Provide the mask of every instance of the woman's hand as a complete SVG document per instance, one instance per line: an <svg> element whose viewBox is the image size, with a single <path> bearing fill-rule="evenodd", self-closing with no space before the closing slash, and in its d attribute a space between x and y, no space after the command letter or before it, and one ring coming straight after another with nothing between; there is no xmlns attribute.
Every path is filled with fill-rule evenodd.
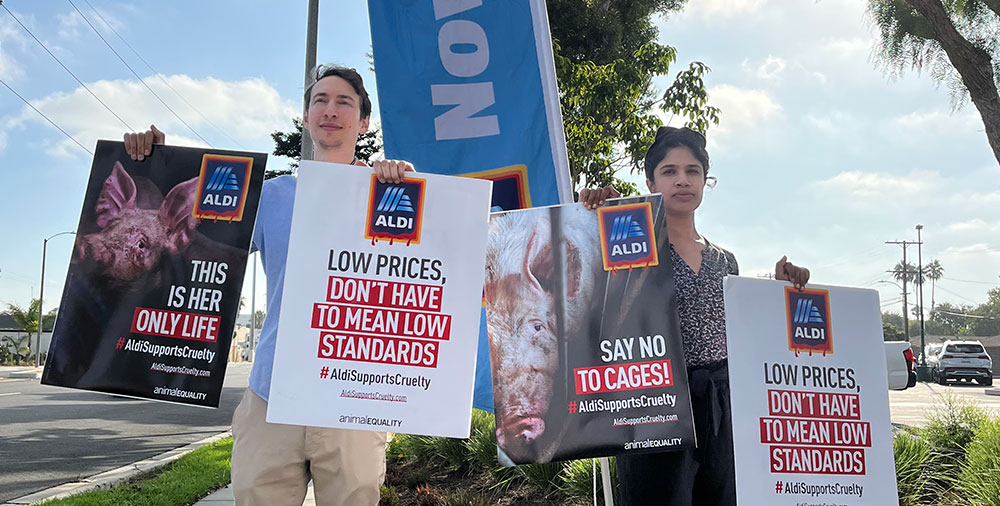
<svg viewBox="0 0 1000 506"><path fill-rule="evenodd" d="M775 267L775 278L778 280L790 281L797 289L801 290L805 288L810 276L810 272L807 268L796 266L787 261L787 255L779 259Z"/></svg>
<svg viewBox="0 0 1000 506"><path fill-rule="evenodd" d="M379 182L384 183L390 182L394 184L403 182L405 172L415 172L413 165L408 162L399 160L378 160L373 162L372 166Z"/></svg>
<svg viewBox="0 0 1000 506"><path fill-rule="evenodd" d="M604 205L607 199L616 198L620 197L620 193L610 185L601 188L591 189L582 189L579 194L578 202L583 204L587 209L592 210Z"/></svg>

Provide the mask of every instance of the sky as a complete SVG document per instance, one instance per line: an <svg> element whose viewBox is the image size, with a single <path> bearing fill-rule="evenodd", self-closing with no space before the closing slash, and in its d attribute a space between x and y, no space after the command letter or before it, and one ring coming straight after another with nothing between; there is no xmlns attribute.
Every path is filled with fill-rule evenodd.
<svg viewBox="0 0 1000 506"><path fill-rule="evenodd" d="M866 0L692 0L684 10L657 21L660 42L678 48L678 60L669 74L654 81L664 91L678 71L699 60L713 69L706 78L710 104L721 108L721 122L707 132L712 174L719 179L696 214L699 233L736 253L743 276L765 275L782 255L811 270L814 283L878 289L884 310L900 312L900 290L885 271L902 259L902 248L884 241L917 241L916 224L923 224L923 260L938 259L945 270L933 293L936 303L982 304L988 289L1000 286L1000 167L990 151L977 111L970 103L954 111L947 89L915 71L890 76L872 59L876 32L865 12ZM131 2L98 0L4 0L6 7L122 120L109 113L6 12L0 9L0 78L90 151L98 139L120 140L128 125L138 131L155 122L173 144L271 152L271 131L291 129L291 118L300 115L304 62L306 2L240 1ZM6 89L0 87L0 305L24 305L38 295L43 239L76 228L93 157ZM318 59L359 69L374 101L373 123L379 123L375 76L367 69L370 34L366 1L320 1ZM46 256L45 311L54 308L61 294L73 241L69 235L51 238ZM74 4L143 79L197 134L176 119L110 50L74 8ZM264 307L263 270L258 266L256 308ZM289 160L270 156L267 168L283 168ZM249 306L252 282L248 271L244 292ZM916 263L917 247L909 247L906 258ZM680 119L664 116L663 120L680 127ZM641 176L623 173L619 175L641 183Z"/></svg>

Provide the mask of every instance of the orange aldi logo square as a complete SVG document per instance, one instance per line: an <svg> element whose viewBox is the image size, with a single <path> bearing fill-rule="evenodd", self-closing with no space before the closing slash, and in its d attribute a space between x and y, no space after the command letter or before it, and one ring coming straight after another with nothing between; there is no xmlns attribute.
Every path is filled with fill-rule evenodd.
<svg viewBox="0 0 1000 506"><path fill-rule="evenodd" d="M241 221L248 191L253 162L253 158L250 157L204 154L197 188L196 201L193 211L193 216L202 219L233 221Z"/></svg>
<svg viewBox="0 0 1000 506"><path fill-rule="evenodd" d="M830 315L829 292L825 290L810 289L798 290L788 285L785 290L789 350L794 352L821 353L825 356L833 353L833 346Z"/></svg>
<svg viewBox="0 0 1000 506"><path fill-rule="evenodd" d="M653 266L659 265L654 232L652 225L652 209L649 201L601 208L597 209L601 242L604 271Z"/></svg>
<svg viewBox="0 0 1000 506"><path fill-rule="evenodd" d="M372 174L366 223L365 237L373 241L386 240L390 242L399 241L408 244L419 244L421 233L425 186L425 179L405 178L403 182L398 184L382 183L377 180L376 176Z"/></svg>

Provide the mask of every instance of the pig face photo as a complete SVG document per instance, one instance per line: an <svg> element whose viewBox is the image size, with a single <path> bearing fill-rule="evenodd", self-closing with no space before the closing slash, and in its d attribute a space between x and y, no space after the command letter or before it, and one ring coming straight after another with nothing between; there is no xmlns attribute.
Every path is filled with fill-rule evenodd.
<svg viewBox="0 0 1000 506"><path fill-rule="evenodd" d="M596 215L578 206L508 213L494 216L490 223L485 290L496 408L498 447L515 463L551 461L565 430L565 383L561 374L567 359L566 340L585 337L589 321L597 312L595 294L605 281L601 267L601 254ZM553 220L557 221L562 234L553 238ZM556 270L557 261L564 267Z"/></svg>
<svg viewBox="0 0 1000 506"><path fill-rule="evenodd" d="M94 212L97 232L78 235L72 261L86 270L95 283L116 291L128 288L138 280L156 272L164 253L178 254L191 239L198 222L192 215L197 182L197 178L190 179L177 185L169 191L165 199L155 184L144 178L134 178L125 171L120 162L115 162L112 172L103 183Z"/></svg>
<svg viewBox="0 0 1000 506"><path fill-rule="evenodd" d="M621 227L600 227L598 211L589 211L579 204L494 213L489 224L484 292L492 374L499 461L504 465L527 464L645 451L632 443L639 440L679 438L681 445L693 446L693 429L669 254L656 265L606 270L601 234L622 241ZM651 217L645 228L650 244L662 251L669 247L660 195L613 200L608 206L648 203ZM632 368L668 361L674 372L669 383L643 385L624 380ZM580 374L597 368L602 378L617 378L610 387L590 393L576 383ZM639 396L670 396L672 405L650 409L634 407ZM668 415L671 422L629 425L614 420L645 415ZM654 336L665 344L656 354L643 355L639 345L631 345ZM634 406L613 411L594 406L599 402Z"/></svg>

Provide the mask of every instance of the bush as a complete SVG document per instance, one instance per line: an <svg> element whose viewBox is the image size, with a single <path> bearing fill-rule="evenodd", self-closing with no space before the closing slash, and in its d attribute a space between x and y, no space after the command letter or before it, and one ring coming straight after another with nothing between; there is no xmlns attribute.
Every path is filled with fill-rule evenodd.
<svg viewBox="0 0 1000 506"><path fill-rule="evenodd" d="M900 506L918 506L925 495L925 487L928 481L927 470L927 465L931 454L930 447L925 440L913 434L900 431L893 437L893 447L899 502Z"/></svg>
<svg viewBox="0 0 1000 506"><path fill-rule="evenodd" d="M554 492L558 491L558 478L565 465L565 462L550 462L552 463L525 465L516 466L517 477L518 476L544 496L548 496Z"/></svg>
<svg viewBox="0 0 1000 506"><path fill-rule="evenodd" d="M967 447L965 462L961 470L957 487L971 504L975 504L979 506L1000 506L1000 420L994 419L981 424L973 440Z"/></svg>
<svg viewBox="0 0 1000 506"><path fill-rule="evenodd" d="M576 499L591 499L593 494L594 481L594 459L583 459L567 462L561 475L560 489L566 496ZM619 502L617 468L614 457L609 457L609 467L615 502ZM603 505L603 480L597 479L597 492L599 503ZM596 467L600 473L599 462Z"/></svg>

